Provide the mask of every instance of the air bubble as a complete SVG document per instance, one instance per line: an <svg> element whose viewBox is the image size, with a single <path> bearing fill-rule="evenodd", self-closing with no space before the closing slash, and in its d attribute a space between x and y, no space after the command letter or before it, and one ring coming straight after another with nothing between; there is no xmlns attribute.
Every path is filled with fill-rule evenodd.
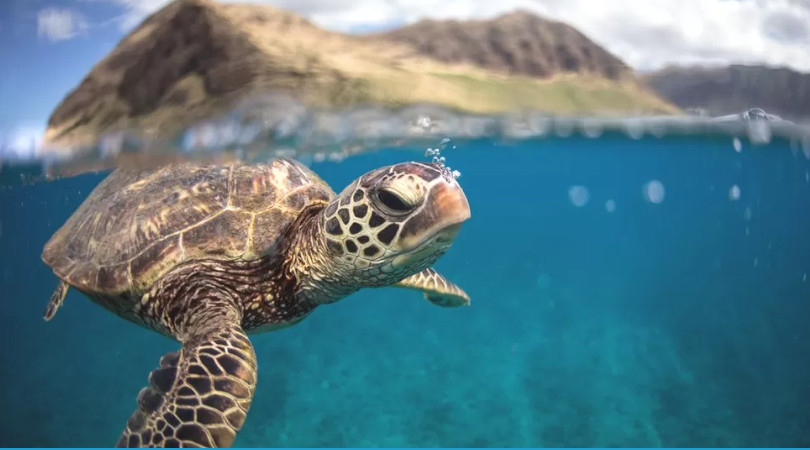
<svg viewBox="0 0 810 450"><path fill-rule="evenodd" d="M551 284L551 278L549 274L541 273L536 279L536 286L537 290L544 291L548 290Z"/></svg>
<svg viewBox="0 0 810 450"><path fill-rule="evenodd" d="M639 120L627 120L624 124L624 130L627 135L632 139L637 140L641 139L644 135L644 127L643 123Z"/></svg>
<svg viewBox="0 0 810 450"><path fill-rule="evenodd" d="M450 142L450 138L443 138L437 148L427 148L425 152L425 157L431 157L432 163L438 165L440 168L444 177L449 181L459 178L462 174L457 170L453 170L448 166L446 164L446 158L441 155L441 151L445 149ZM454 150L457 147L453 146Z"/></svg>
<svg viewBox="0 0 810 450"><path fill-rule="evenodd" d="M665 195L665 190L664 186L660 181L656 180L651 180L643 186L643 194L645 199L649 202L656 204L663 202Z"/></svg>
<svg viewBox="0 0 810 450"><path fill-rule="evenodd" d="M771 141L772 133L771 126L767 120L756 120L747 122L748 133L748 137L751 142L755 144L766 144Z"/></svg>
<svg viewBox="0 0 810 450"><path fill-rule="evenodd" d="M589 199L589 193L586 187L580 185L576 185L570 187L568 191L569 198L572 204L577 207L583 207L588 203Z"/></svg>
<svg viewBox="0 0 810 450"><path fill-rule="evenodd" d="M730 188L729 193L729 198L731 201L735 201L739 200L741 193L739 186L735 184Z"/></svg>
<svg viewBox="0 0 810 450"><path fill-rule="evenodd" d="M615 201L611 199L610 199L606 201L605 206L606 211L610 213L614 212L616 207Z"/></svg>
<svg viewBox="0 0 810 450"><path fill-rule="evenodd" d="M736 137L733 140L733 146L734 150L738 153L741 153L742 149L742 143L740 139Z"/></svg>

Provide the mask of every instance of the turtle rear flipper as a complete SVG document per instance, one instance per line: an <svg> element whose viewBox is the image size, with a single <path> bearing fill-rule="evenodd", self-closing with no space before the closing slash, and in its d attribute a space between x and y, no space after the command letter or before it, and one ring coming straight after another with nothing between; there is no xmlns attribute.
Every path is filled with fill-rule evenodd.
<svg viewBox="0 0 810 450"><path fill-rule="evenodd" d="M412 289L421 290L427 300L438 306L446 307L469 306L470 302L470 297L463 289L448 280L432 268L428 268L420 272L404 279L394 285L394 286Z"/></svg>
<svg viewBox="0 0 810 450"><path fill-rule="evenodd" d="M150 386L142 389L138 396L138 408L129 419L126 427L118 442L117 447L143 447L147 446L170 447L230 447L243 424L254 394L257 376L257 368L254 350L246 335L235 320L222 321L219 325L209 323L222 317L206 316L205 330L194 334L185 340L181 351L166 354L160 361L161 367L151 372L149 378Z"/></svg>
<svg viewBox="0 0 810 450"><path fill-rule="evenodd" d="M50 297L42 318L46 321L50 321L54 316L63 303L70 286L66 281L60 280L56 288Z"/></svg>

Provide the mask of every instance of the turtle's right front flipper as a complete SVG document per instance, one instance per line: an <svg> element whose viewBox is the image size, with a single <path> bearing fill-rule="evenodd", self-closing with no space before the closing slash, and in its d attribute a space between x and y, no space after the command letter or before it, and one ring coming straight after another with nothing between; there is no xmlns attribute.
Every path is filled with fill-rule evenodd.
<svg viewBox="0 0 810 450"><path fill-rule="evenodd" d="M230 447L245 419L254 394L257 376L255 353L251 344L244 332L233 319L218 325L206 324L206 331L192 336L185 341L180 351L167 354L161 359L159 368L151 372L149 379L150 386L141 390L138 396L138 409L132 414L118 443L118 447L170 446L219 447Z"/></svg>
<svg viewBox="0 0 810 450"><path fill-rule="evenodd" d="M422 291L426 299L437 306L448 307L469 306L470 302L470 297L463 289L448 280L442 275L432 268L428 268L407 278L406 278L395 284L395 286Z"/></svg>

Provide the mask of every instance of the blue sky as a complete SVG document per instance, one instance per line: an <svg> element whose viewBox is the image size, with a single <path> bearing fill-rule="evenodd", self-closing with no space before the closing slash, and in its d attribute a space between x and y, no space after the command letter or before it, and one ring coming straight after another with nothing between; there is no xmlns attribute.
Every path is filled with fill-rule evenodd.
<svg viewBox="0 0 810 450"><path fill-rule="evenodd" d="M448 19L488 18L519 8L571 24L638 70L653 70L672 63L687 64L763 63L773 66L786 66L810 73L810 0L500 0L496 1L466 0L395 0L247 0L276 6L297 12L325 28L339 31L356 32L390 27L394 24L408 24L423 18ZM77 85L94 64L112 50L120 39L146 16L165 5L169 0L0 0L0 147L21 135L25 140L41 132L51 112L68 92Z"/></svg>
<svg viewBox="0 0 810 450"><path fill-rule="evenodd" d="M122 36L122 31L109 19L122 12L120 7L105 3L78 2L74 0L28 0L24 1L0 1L0 68L0 115L0 129L7 129L14 126L30 126L41 125L64 96L78 84L95 63L113 49ZM68 4L88 19L88 28L71 38L52 40L38 31L38 12L49 7L63 7Z"/></svg>

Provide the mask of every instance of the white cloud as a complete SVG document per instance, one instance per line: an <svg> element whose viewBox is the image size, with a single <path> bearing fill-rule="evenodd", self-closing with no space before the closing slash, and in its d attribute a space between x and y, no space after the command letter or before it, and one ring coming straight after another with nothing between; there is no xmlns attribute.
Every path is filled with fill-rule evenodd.
<svg viewBox="0 0 810 450"><path fill-rule="evenodd" d="M637 69L650 70L674 63L689 64L763 63L770 65L784 65L810 73L810 0L502 0L485 2L478 0L394 0L383 2L376 0L255 0L298 12L325 28L342 31L379 28L386 26L412 23L422 18L449 19L489 18L518 8L522 8L572 25ZM165 4L167 0L108 0L122 5L127 11L125 26L131 28L151 12Z"/></svg>
<svg viewBox="0 0 810 450"><path fill-rule="evenodd" d="M89 27L85 17L75 10L66 8L49 7L38 11L37 18L38 35L52 41L58 41L70 39L82 33Z"/></svg>

